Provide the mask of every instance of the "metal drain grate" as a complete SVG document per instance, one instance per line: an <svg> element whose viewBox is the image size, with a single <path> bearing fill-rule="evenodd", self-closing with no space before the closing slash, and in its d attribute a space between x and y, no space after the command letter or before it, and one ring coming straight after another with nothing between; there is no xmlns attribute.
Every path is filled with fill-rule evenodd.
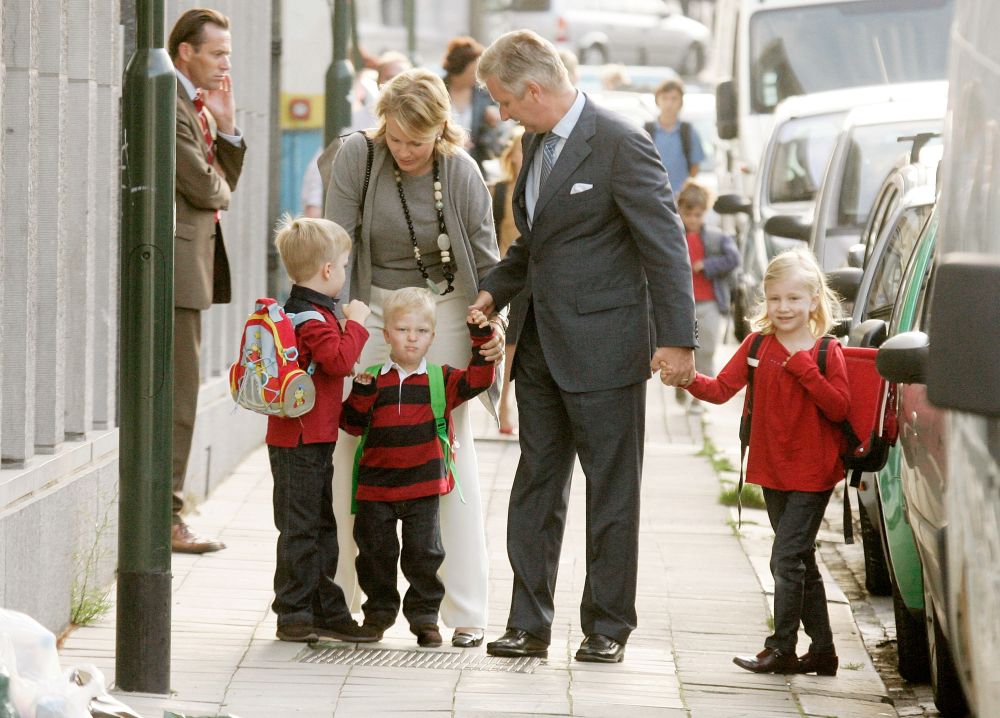
<svg viewBox="0 0 1000 718"><path fill-rule="evenodd" d="M323 648L319 649L305 648L295 658L296 662L346 665L450 669L462 669L495 672L520 673L533 673L540 661L538 657L505 658L455 651L439 651L362 648Z"/></svg>

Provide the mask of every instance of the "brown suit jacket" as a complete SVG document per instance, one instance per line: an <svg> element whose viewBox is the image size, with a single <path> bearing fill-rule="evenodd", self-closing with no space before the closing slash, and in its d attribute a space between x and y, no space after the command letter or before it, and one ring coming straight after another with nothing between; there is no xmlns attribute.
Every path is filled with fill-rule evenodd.
<svg viewBox="0 0 1000 718"><path fill-rule="evenodd" d="M208 161L208 150L202 132L197 113L182 84L178 81L176 111L176 176L175 197L176 219L174 263L174 307L202 310L208 309L212 303L228 303L231 297L229 267L220 225L215 222L215 211L227 209L241 172L246 148L244 141L239 148L224 140L215 142L215 158L225 175L225 180Z"/></svg>

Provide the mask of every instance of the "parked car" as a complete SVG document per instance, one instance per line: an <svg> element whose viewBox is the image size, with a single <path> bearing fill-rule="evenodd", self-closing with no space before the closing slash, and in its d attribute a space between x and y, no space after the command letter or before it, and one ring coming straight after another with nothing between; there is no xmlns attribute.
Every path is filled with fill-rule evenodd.
<svg viewBox="0 0 1000 718"><path fill-rule="evenodd" d="M666 79L680 79L679 73L671 67L661 66L612 65L579 65L577 72L577 88L587 93L606 91L611 88L606 87L605 77L608 72L614 71L621 72L626 81L624 84L613 89L621 91L639 93L653 93L658 85Z"/></svg>
<svg viewBox="0 0 1000 718"><path fill-rule="evenodd" d="M683 15L678 2L661 0L620 0L610 3L600 0L501 0L499 9L492 13L492 21L497 35L516 29L529 29L576 53L582 64L604 64L610 62L625 64L670 66L684 75L695 75L705 67L711 42L709 29L701 23Z"/></svg>
<svg viewBox="0 0 1000 718"><path fill-rule="evenodd" d="M930 83L917 83L895 86L887 102L859 106L847 113L826 167L816 195L815 211L807 228L792 222L788 225L799 239L801 231L825 272L847 264L848 249L857 243L881 183L890 170L909 158L911 143L899 140L921 134L939 135L942 127L947 96L947 81Z"/></svg>

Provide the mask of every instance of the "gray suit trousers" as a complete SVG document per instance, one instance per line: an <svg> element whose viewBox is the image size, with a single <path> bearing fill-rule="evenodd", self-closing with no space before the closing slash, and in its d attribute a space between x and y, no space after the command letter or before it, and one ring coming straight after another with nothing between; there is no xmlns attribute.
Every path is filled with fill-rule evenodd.
<svg viewBox="0 0 1000 718"><path fill-rule="evenodd" d="M625 644L636 625L635 599L637 574L640 484L643 453L646 384L642 383L604 391L572 393L561 390L552 377L545 360L532 312L530 308L518 344L514 386L518 403L521 456L512 487L508 519L507 548L514 575L513 595L507 627L524 630L538 638L550 642L558 566L565 526L574 459L578 456L586 478L586 577L581 604L581 627L586 635L598 633Z"/></svg>

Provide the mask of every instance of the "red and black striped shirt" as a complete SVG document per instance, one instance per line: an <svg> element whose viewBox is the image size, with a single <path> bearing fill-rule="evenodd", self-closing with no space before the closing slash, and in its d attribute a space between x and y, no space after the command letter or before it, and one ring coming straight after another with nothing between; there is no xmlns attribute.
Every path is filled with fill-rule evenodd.
<svg viewBox="0 0 1000 718"><path fill-rule="evenodd" d="M454 487L454 480L446 466L431 406L429 379L426 373L409 375L401 382L396 370L377 375L375 382L367 385L354 383L350 395L344 404L340 424L347 433L360 436L368 427L368 434L359 466L356 499L372 501L398 501L448 493ZM469 325L473 350L470 365L465 370L442 366L446 403L445 417L449 419L453 409L487 389L494 380L494 366L480 355L478 349L492 337L492 328Z"/></svg>

